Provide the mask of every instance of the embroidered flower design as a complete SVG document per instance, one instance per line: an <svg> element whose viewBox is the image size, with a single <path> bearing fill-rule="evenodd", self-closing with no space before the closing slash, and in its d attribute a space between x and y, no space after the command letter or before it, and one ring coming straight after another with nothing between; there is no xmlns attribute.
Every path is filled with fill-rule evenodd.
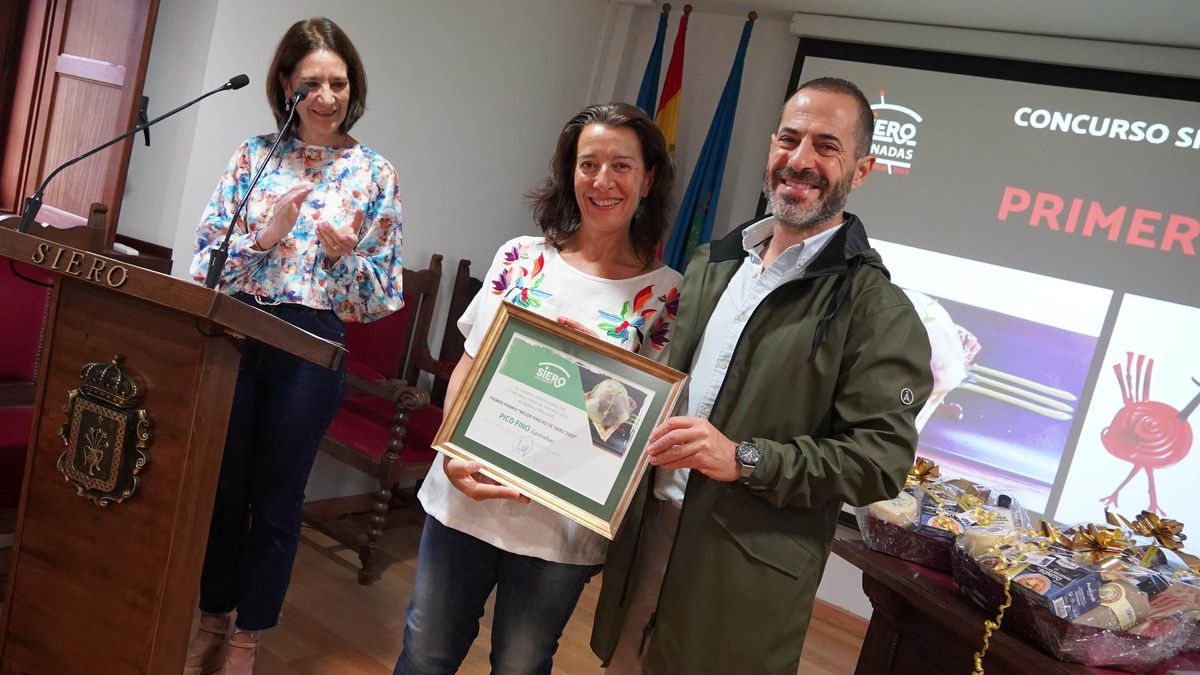
<svg viewBox="0 0 1200 675"><path fill-rule="evenodd" d="M538 276L530 286L526 286L526 277L517 277L514 288L515 294L509 299L516 305L527 308L532 307L536 308L541 306L541 300L550 298L552 294L538 289L544 277Z"/></svg>
<svg viewBox="0 0 1200 675"><path fill-rule="evenodd" d="M502 294L509 288L509 269L505 269L501 270L499 277L492 281L492 293L498 295Z"/></svg>
<svg viewBox="0 0 1200 675"><path fill-rule="evenodd" d="M669 341L668 335L670 328L670 324L667 320L667 315L660 315L651 328L650 335L651 346L657 350L662 350Z"/></svg>
<svg viewBox="0 0 1200 675"><path fill-rule="evenodd" d="M598 324L598 328L610 337L620 339L623 344L633 338L635 348L640 345L643 338L642 327L655 312L653 308L648 309L644 307L653 296L652 286L647 286L637 293L632 301L626 301L623 305L619 315L601 310L597 311L605 321Z"/></svg>
<svg viewBox="0 0 1200 675"><path fill-rule="evenodd" d="M543 300L550 298L552 294L539 288L544 280L543 270L545 262L545 254L540 254L529 268L515 264L519 261L528 260L528 245L516 245L502 253L502 262L504 266L497 278L492 281L492 293L521 307L532 308L540 307Z"/></svg>
<svg viewBox="0 0 1200 675"><path fill-rule="evenodd" d="M679 293L677 288L673 287L666 294L657 298L662 303L668 318L675 319L678 310L679 300Z"/></svg>

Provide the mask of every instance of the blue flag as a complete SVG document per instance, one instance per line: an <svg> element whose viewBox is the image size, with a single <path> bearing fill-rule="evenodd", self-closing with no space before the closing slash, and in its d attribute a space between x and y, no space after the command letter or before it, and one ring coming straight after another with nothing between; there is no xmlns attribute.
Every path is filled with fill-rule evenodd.
<svg viewBox="0 0 1200 675"><path fill-rule="evenodd" d="M702 149L678 212L676 221L663 254L663 262L680 272L684 271L693 251L697 246L710 240L737 107L745 55L754 21L749 19L745 24L733 65Z"/></svg>
<svg viewBox="0 0 1200 675"><path fill-rule="evenodd" d="M655 42L650 55L639 90L636 103L647 115L653 119L656 111L657 95L667 23L667 12L665 8L660 14Z"/></svg>

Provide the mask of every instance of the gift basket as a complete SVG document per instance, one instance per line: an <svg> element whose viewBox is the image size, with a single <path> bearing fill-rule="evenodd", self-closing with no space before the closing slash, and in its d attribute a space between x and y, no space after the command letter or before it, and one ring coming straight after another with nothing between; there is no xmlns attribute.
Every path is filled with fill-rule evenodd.
<svg viewBox="0 0 1200 675"><path fill-rule="evenodd" d="M1145 512L1132 522L1110 513L1109 524L1079 524L1064 530L1044 521L1038 530L1009 535L986 547L972 547L962 538L952 555L953 576L958 591L989 611L998 611L997 619L985 624L984 648L978 656L976 672L982 672L981 660L990 633L1000 625L1021 635L1052 656L1067 661L1144 673L1192 646L1197 638L1197 615L1200 611L1200 588L1188 582L1192 568L1173 566L1162 552L1165 547L1185 562L1200 563L1179 550L1180 525L1173 538L1167 533L1178 524ZM1154 538L1154 544L1139 546L1137 538Z"/></svg>
<svg viewBox="0 0 1200 675"><path fill-rule="evenodd" d="M944 479L935 463L920 456L909 472L905 487L896 498L874 503L854 509L863 540L868 548L935 569L950 570L955 543L961 536L967 536L974 546L988 546L1028 524L1026 514L1014 500L997 490L962 479Z"/></svg>

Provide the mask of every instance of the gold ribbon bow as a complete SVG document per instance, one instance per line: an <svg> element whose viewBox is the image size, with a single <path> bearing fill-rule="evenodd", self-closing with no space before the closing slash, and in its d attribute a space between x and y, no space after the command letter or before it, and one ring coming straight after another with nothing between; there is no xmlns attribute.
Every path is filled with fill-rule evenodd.
<svg viewBox="0 0 1200 675"><path fill-rule="evenodd" d="M915 463L910 467L906 481L906 487L912 487L931 482L936 479L940 478L940 468L933 461L923 457L917 457Z"/></svg>
<svg viewBox="0 0 1200 675"><path fill-rule="evenodd" d="M977 509L982 508L984 501L974 494L964 494L956 499L956 501L965 513Z"/></svg>
<svg viewBox="0 0 1200 675"><path fill-rule="evenodd" d="M968 515L975 523L976 525L985 527L992 525L995 521L997 515L995 511L986 509L983 500L975 494L963 494L955 499L964 514Z"/></svg>
<svg viewBox="0 0 1200 675"><path fill-rule="evenodd" d="M1039 524L1038 533L1047 539L1053 544L1059 544L1065 548L1069 547L1067 539L1059 528L1050 521L1041 520Z"/></svg>
<svg viewBox="0 0 1200 675"><path fill-rule="evenodd" d="M1082 555L1089 561L1102 567L1108 567L1119 562L1121 557L1133 549L1135 543L1126 537L1122 530L1101 525L1090 524L1085 527L1073 527L1072 544L1071 550Z"/></svg>
<svg viewBox="0 0 1200 675"><path fill-rule="evenodd" d="M1200 574L1200 559L1181 550L1186 537L1183 533L1183 523L1172 519L1161 518L1155 513L1143 510L1132 522L1118 514L1105 509L1106 519L1113 526L1127 529L1139 535L1154 539L1158 543L1148 547L1142 559L1144 564L1154 559L1160 547L1171 551L1189 568L1195 573Z"/></svg>
<svg viewBox="0 0 1200 675"><path fill-rule="evenodd" d="M1040 533L1054 543L1070 551L1080 558L1104 568L1118 564L1122 556L1128 554L1135 546L1134 542L1127 538L1121 529L1093 524L1075 526L1064 532L1051 523L1043 520L1040 525Z"/></svg>

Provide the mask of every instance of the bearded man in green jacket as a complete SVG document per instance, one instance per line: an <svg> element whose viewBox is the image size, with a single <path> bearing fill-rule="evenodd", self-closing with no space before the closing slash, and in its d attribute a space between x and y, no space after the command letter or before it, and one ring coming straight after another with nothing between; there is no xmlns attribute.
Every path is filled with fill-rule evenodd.
<svg viewBox="0 0 1200 675"><path fill-rule="evenodd" d="M843 504L861 505L895 497L914 459L917 434L913 420L931 391L930 348L925 329L904 293L891 282L858 217L842 211L849 191L867 181L876 159L869 152L873 121L869 102L855 85L842 79L824 78L803 84L785 106L771 144L763 186L773 214L695 251L683 284L669 364L692 374L687 393L687 416L672 417L652 433L648 450L655 468L645 480L609 552L592 635L593 651L615 673L739 674L796 674L816 592Z"/></svg>

